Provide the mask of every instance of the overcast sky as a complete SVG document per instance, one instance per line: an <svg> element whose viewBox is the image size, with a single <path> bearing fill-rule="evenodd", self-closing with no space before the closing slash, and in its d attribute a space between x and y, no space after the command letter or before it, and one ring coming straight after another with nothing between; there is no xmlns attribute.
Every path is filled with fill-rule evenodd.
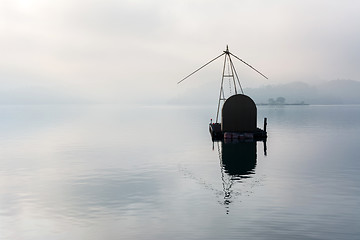
<svg viewBox="0 0 360 240"><path fill-rule="evenodd" d="M175 83L203 64L222 53L228 43L231 52L243 59L268 76L268 81L239 62L235 63L242 82L245 87L250 87L296 81L315 82L337 79L347 79L360 80L360 2L355 0L295 0L291 1L279 0L270 1L266 0L174 0L46 0L1 0L0 5L0 94L10 98L19 95L34 97L43 94L43 98L49 97L82 98L97 101L121 101L130 102L136 99L168 99L196 87L218 86L221 75L222 61L218 60L190 79L179 85Z"/></svg>

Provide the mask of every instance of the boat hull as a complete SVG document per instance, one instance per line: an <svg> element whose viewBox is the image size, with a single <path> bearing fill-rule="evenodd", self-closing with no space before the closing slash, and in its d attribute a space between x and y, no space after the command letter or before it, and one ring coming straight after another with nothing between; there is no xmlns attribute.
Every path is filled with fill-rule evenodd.
<svg viewBox="0 0 360 240"><path fill-rule="evenodd" d="M263 140L267 138L267 132L259 128L258 127L255 131L249 132L223 132L221 129L221 124L219 123L210 123L209 126L209 131L211 135L213 141L242 141L259 141Z"/></svg>

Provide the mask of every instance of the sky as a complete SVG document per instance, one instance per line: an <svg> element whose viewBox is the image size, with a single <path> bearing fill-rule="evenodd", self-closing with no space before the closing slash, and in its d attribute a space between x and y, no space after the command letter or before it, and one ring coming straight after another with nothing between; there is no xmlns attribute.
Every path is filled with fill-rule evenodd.
<svg viewBox="0 0 360 240"><path fill-rule="evenodd" d="M192 77L178 85L176 83L197 68L219 55L228 45L231 52L264 73L269 79L265 79L240 62L234 62L244 88L301 81L312 83L337 79L345 79L360 80L360 17L359 12L360 2L353 0L295 0L291 1L279 0L270 1L264 0L155 0L151 1L139 0L51 0L1 0L0 8L0 104L17 103L124 102L165 102L174 97L180 97L185 93L201 87L205 93L218 88L221 80L222 60L217 60Z"/></svg>

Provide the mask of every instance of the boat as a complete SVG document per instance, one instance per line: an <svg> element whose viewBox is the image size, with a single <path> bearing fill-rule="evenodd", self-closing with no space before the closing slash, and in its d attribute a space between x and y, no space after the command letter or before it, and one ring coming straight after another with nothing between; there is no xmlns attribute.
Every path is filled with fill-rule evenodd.
<svg viewBox="0 0 360 240"><path fill-rule="evenodd" d="M257 108L255 103L249 96L245 95L232 59L232 57L240 61L255 71L263 77L268 79L265 75L240 58L230 52L228 46L226 46L226 50L221 54L196 70L178 82L178 84L182 82L203 68L219 58L225 56L224 62L217 111L215 123L211 118L209 125L209 131L213 141L222 141L226 142L237 141L252 141L265 140L267 136L266 128L267 124L267 118L264 118L264 124L263 129L257 128ZM230 91L227 94L224 87L225 82L228 82ZM219 122L219 118L220 108L221 110L221 122Z"/></svg>

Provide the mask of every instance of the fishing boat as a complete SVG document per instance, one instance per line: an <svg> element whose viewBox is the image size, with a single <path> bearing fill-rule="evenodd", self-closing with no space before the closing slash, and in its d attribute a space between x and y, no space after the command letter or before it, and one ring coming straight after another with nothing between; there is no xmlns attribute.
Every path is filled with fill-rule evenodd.
<svg viewBox="0 0 360 240"><path fill-rule="evenodd" d="M257 128L257 108L255 103L249 96L245 95L236 70L233 63L232 57L240 61L255 71L263 77L268 79L265 75L240 58L230 52L228 46L226 46L226 50L221 54L196 70L178 82L178 84L182 82L203 68L219 58L225 56L224 62L217 111L215 123L210 119L209 130L213 141L222 141L226 142L233 141L244 141L242 140L250 141L265 140L267 136L266 128L267 124L267 118L264 118L264 125L263 129ZM230 93L225 93L224 83L227 82L229 85ZM219 118L220 108L221 110L221 122L219 122Z"/></svg>

